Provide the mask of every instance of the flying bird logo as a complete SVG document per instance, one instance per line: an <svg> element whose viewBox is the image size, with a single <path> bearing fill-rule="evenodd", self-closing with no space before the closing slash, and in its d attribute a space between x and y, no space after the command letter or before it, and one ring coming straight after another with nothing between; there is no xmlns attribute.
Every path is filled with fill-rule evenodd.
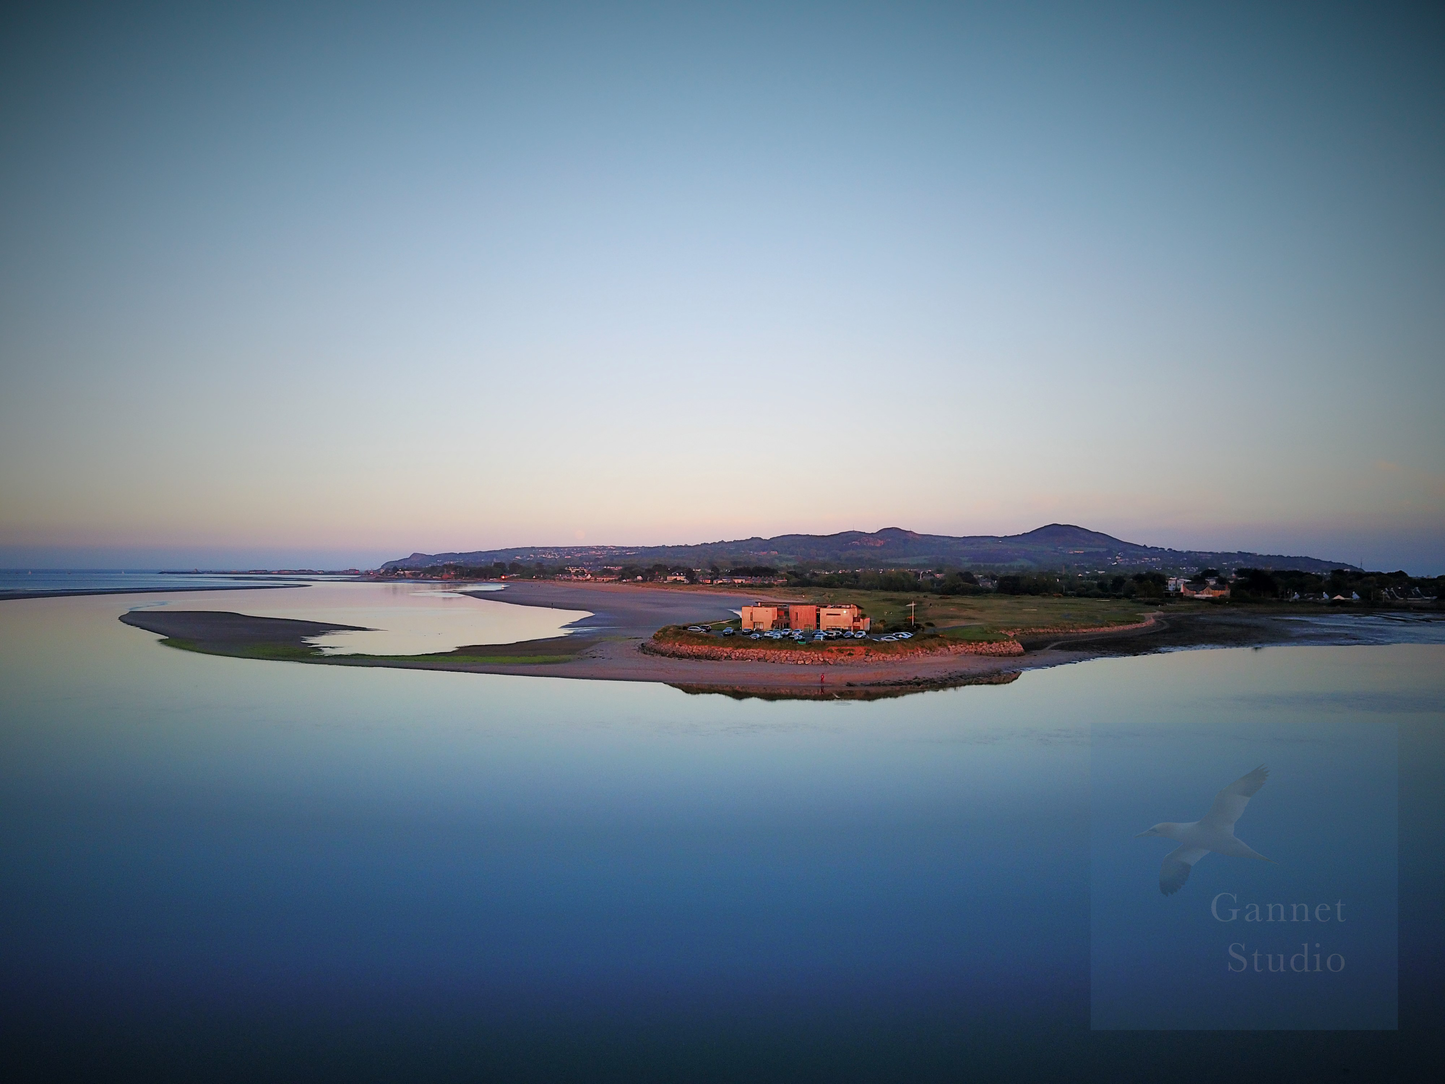
<svg viewBox="0 0 1445 1084"><path fill-rule="evenodd" d="M1256 852L1234 835L1234 826L1251 798L1264 784L1269 773L1266 767L1260 766L1218 792L1210 811L1198 821L1189 823L1161 822L1134 837L1159 836L1176 841L1181 845L1164 857L1159 876L1160 892L1167 896L1174 894L1186 883L1194 864L1210 851L1228 856L1253 858L1269 862L1275 861Z"/></svg>

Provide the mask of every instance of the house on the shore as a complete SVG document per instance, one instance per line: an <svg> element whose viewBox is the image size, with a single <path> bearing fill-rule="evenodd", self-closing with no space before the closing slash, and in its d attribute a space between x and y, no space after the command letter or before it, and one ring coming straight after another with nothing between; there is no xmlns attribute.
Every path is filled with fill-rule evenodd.
<svg viewBox="0 0 1445 1084"><path fill-rule="evenodd" d="M1230 596L1230 588L1228 584L1218 580L1212 580L1201 584L1185 582L1181 587L1181 593L1184 597L1206 599L1226 598Z"/></svg>
<svg viewBox="0 0 1445 1084"><path fill-rule="evenodd" d="M871 626L871 619L863 615L856 605L822 606L807 604L769 605L757 603L751 606L744 606L741 611L743 631L771 631L777 629L787 629L791 631L868 631Z"/></svg>

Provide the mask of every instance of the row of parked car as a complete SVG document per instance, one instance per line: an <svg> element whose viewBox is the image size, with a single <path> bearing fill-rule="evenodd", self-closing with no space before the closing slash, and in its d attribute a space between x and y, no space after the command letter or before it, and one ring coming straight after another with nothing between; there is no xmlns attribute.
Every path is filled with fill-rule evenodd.
<svg viewBox="0 0 1445 1084"><path fill-rule="evenodd" d="M766 638L777 640L790 638L799 643L805 642L809 639L815 642L843 638L868 639L868 633L861 631L819 630L810 634L802 630L776 630L746 633L748 639L755 640ZM890 642L911 639L913 633L902 631L875 638L882 642ZM712 630L706 626L692 625L686 631L711 634ZM721 635L726 637L740 633L730 626L721 629Z"/></svg>

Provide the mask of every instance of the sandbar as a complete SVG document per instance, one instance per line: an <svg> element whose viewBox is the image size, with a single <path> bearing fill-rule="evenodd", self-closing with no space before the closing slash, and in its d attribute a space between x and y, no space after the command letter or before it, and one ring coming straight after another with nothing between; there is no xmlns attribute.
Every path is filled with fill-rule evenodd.
<svg viewBox="0 0 1445 1084"><path fill-rule="evenodd" d="M1155 615L1146 625L1114 630L1019 635L1020 655L923 654L896 659L874 655L822 664L782 664L770 661L675 658L642 650L662 626L725 620L756 597L704 589L674 589L642 585L519 581L485 597L513 604L590 611L590 615L571 624L567 636L502 645L475 645L444 654L416 656L321 655L306 638L352 626L241 615L227 612L160 609L134 611L121 616L122 622L161 635L169 645L205 653L323 664L664 683L691 693L715 693L736 697L831 699L870 699L972 684L1011 682L1023 670L1068 664L1108 655L1134 654L1196 646L1236 646L1291 642L1297 636L1271 615L1237 611L1208 614Z"/></svg>

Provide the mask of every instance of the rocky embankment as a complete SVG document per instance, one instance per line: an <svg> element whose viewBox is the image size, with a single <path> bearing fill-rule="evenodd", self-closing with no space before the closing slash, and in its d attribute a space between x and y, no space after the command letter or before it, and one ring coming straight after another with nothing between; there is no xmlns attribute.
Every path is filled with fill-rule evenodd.
<svg viewBox="0 0 1445 1084"><path fill-rule="evenodd" d="M735 647L718 644L687 643L655 639L641 643L640 650L645 653L675 658L802 665L836 665L868 661L900 662L930 658L964 655L1004 657L1024 655L1024 648L1016 641L979 642L928 640L918 644L888 645L893 650L882 650L867 645L847 644L830 644L813 648L795 649L789 648Z"/></svg>

